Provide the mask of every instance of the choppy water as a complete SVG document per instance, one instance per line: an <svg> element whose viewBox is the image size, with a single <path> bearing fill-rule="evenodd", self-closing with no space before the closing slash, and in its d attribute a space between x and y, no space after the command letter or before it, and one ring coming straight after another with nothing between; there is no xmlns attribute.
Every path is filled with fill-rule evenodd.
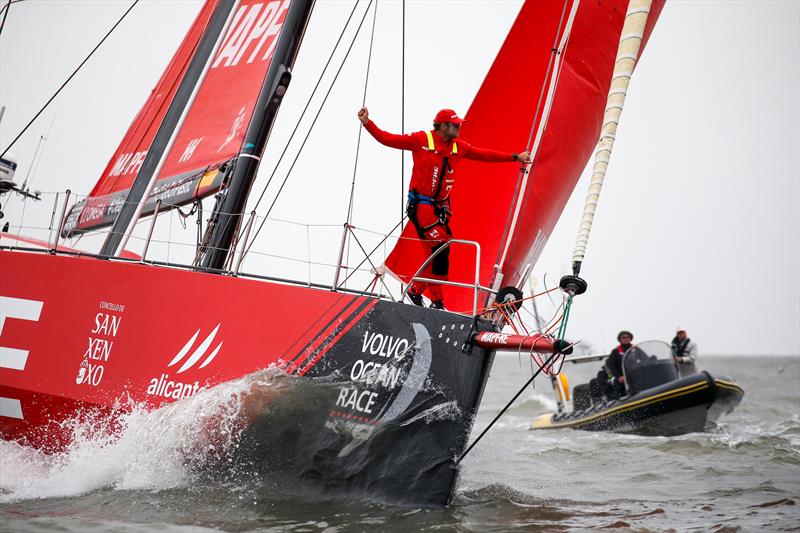
<svg viewBox="0 0 800 533"><path fill-rule="evenodd" d="M135 412L126 420L119 439L113 442L86 433L67 454L49 457L0 441L0 530L21 531L279 531L416 530L504 531L514 529L580 530L587 529L736 531L741 530L800 531L800 358L750 357L703 358L701 367L735 377L747 392L742 404L715 432L668 438L631 436L563 430L536 432L527 430L532 416L554 406L547 381L539 381L537 389L528 391L466 459L453 506L443 509L425 509L350 502L286 492L242 476L212 482L196 474L187 458L195 449L205 453L227 447L227 438L208 440L197 421L222 419L238 410L237 395L253 384L245 379L213 391L213 398L193 398L156 413ZM497 358L474 433L478 433L527 378L529 369L512 355ZM573 385L593 375L599 362L565 368ZM278 381L273 387L292 386ZM235 438L236 423L229 428Z"/></svg>

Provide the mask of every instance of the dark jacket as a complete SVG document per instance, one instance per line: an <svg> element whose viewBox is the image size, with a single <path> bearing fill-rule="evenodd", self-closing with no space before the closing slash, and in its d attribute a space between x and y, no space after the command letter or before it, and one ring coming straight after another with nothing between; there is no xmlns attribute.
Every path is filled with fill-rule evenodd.
<svg viewBox="0 0 800 533"><path fill-rule="evenodd" d="M612 350L604 363L604 369L609 378L613 380L621 376L623 376L622 361L626 349L619 345Z"/></svg>
<svg viewBox="0 0 800 533"><path fill-rule="evenodd" d="M679 371L681 377L697 373L696 367L697 353L697 345L688 337L681 342L676 336L671 342L673 356L675 357L679 365Z"/></svg>

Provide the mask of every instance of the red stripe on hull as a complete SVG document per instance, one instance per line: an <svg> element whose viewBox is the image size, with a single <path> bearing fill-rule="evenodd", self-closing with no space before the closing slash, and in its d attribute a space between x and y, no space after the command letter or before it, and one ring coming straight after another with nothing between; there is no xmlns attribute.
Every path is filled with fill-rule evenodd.
<svg viewBox="0 0 800 533"><path fill-rule="evenodd" d="M307 363L299 373L299 375L305 375L330 349L344 335L364 316L377 304L378 300L374 300L374 301L367 303L361 311L356 314L334 337L328 344L315 355L311 361Z"/></svg>
<svg viewBox="0 0 800 533"><path fill-rule="evenodd" d="M289 353L284 354L284 358L291 361L293 367L303 366L303 362L307 359L312 356L313 352L318 349L321 344L333 334L339 324L344 321L348 320L348 318L342 319L341 316L351 308L356 302L356 298L342 295L344 302L339 302L312 324L305 333L303 340L308 340L307 344L295 354L288 357ZM318 329L314 329L314 325L326 321L325 325ZM352 314L353 310L348 311ZM352 308L357 309L357 306Z"/></svg>

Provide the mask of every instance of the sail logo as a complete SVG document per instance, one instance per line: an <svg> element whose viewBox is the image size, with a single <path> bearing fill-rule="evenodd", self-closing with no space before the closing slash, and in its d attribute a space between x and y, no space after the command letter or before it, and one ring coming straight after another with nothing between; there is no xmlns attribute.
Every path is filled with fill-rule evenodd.
<svg viewBox="0 0 800 533"><path fill-rule="evenodd" d="M106 202L100 202L96 204L86 204L80 213L79 219L79 224L90 222L103 218L106 206Z"/></svg>
<svg viewBox="0 0 800 533"><path fill-rule="evenodd" d="M254 3L239 7L235 14L229 31L211 68L224 67L236 67L247 53L246 63L250 64L260 56L260 61L265 61L271 57L277 43L277 36L283 24L283 18L289 6L290 0Z"/></svg>
<svg viewBox="0 0 800 533"><path fill-rule="evenodd" d="M179 399L191 396L202 389L198 381L186 382L171 379L169 374L163 372L159 377L151 379L146 391L147 395L166 398ZM167 366L172 367L183 361L176 374L180 374L194 367L206 354L213 343L221 325L220 322L214 329L197 347L188 358L184 359L194 345L199 336L201 329L197 330L189 340L173 358ZM219 352L223 344L221 340L197 368L202 369L212 362Z"/></svg>
<svg viewBox="0 0 800 533"><path fill-rule="evenodd" d="M122 153L117 159L109 174L111 176L117 176L138 173L146 158L147 151L140 151L133 153Z"/></svg>
<svg viewBox="0 0 800 533"><path fill-rule="evenodd" d="M201 137L190 140L185 149L178 162L181 163L188 161L192 156L200 143L204 137Z"/></svg>
<svg viewBox="0 0 800 533"><path fill-rule="evenodd" d="M0 337L3 331L7 318L38 322L40 317L43 305L42 301L0 296ZM24 371L30 351L23 349L0 346L0 368L20 371ZM0 416L20 419L24 419L20 399L0 397Z"/></svg>
<svg viewBox="0 0 800 533"><path fill-rule="evenodd" d="M219 152L229 143L236 138L244 123L246 112L245 114L246 109L243 105L240 110L237 116L234 118L229 135L227 136L225 140L220 146L216 152Z"/></svg>
<svg viewBox="0 0 800 533"><path fill-rule="evenodd" d="M481 335L482 342L504 344L508 344L508 335L500 333L489 332Z"/></svg>

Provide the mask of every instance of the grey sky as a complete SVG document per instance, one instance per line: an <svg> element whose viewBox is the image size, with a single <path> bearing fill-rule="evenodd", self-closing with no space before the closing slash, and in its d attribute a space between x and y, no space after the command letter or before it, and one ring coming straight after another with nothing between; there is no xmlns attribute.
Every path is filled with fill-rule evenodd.
<svg viewBox="0 0 800 533"><path fill-rule="evenodd" d="M673 1L666 5L632 82L582 272L591 288L576 301L570 324L571 335L606 350L621 328L633 330L638 340L671 338L676 325L684 325L705 354L799 354L800 346L800 2L705 2ZM24 178L40 135L55 121L33 187L52 192L69 187L83 195L91 188L197 12L198 2L142 2L12 151L20 162L19 178ZM406 129L426 128L437 108L450 107L465 112L519 7L519 1L407 3ZM27 1L13 4L0 40L0 104L8 107L0 128L0 145L3 149L128 6L129 2ZM272 217L340 226L345 219L358 130L355 114L362 97L368 33L364 32L343 72ZM297 63L293 81L254 190L262 187L352 5L343 1L320 1ZM379 231L388 230L399 217L401 198L397 153L363 137L357 179L355 225ZM399 2L381 2L367 103L374 118L384 129L400 131ZM551 282L567 272L589 176L585 172L534 271L540 279L547 273ZM289 228L281 235L266 235L257 243L260 249L305 257L306 244L297 245L306 228ZM455 53L454 77L443 80L435 56L442 53L441 24L446 19ZM339 229L316 238L312 255L334 263ZM296 270L301 278L307 267L281 264L266 257L248 258L248 271ZM52 206L27 204L24 224L47 225ZM162 239L193 239L194 223L186 229L158 227ZM9 220L19 219L21 208L14 199L6 210ZM84 239L78 246L93 250L92 239ZM330 271L320 268L319 275L327 280Z"/></svg>

